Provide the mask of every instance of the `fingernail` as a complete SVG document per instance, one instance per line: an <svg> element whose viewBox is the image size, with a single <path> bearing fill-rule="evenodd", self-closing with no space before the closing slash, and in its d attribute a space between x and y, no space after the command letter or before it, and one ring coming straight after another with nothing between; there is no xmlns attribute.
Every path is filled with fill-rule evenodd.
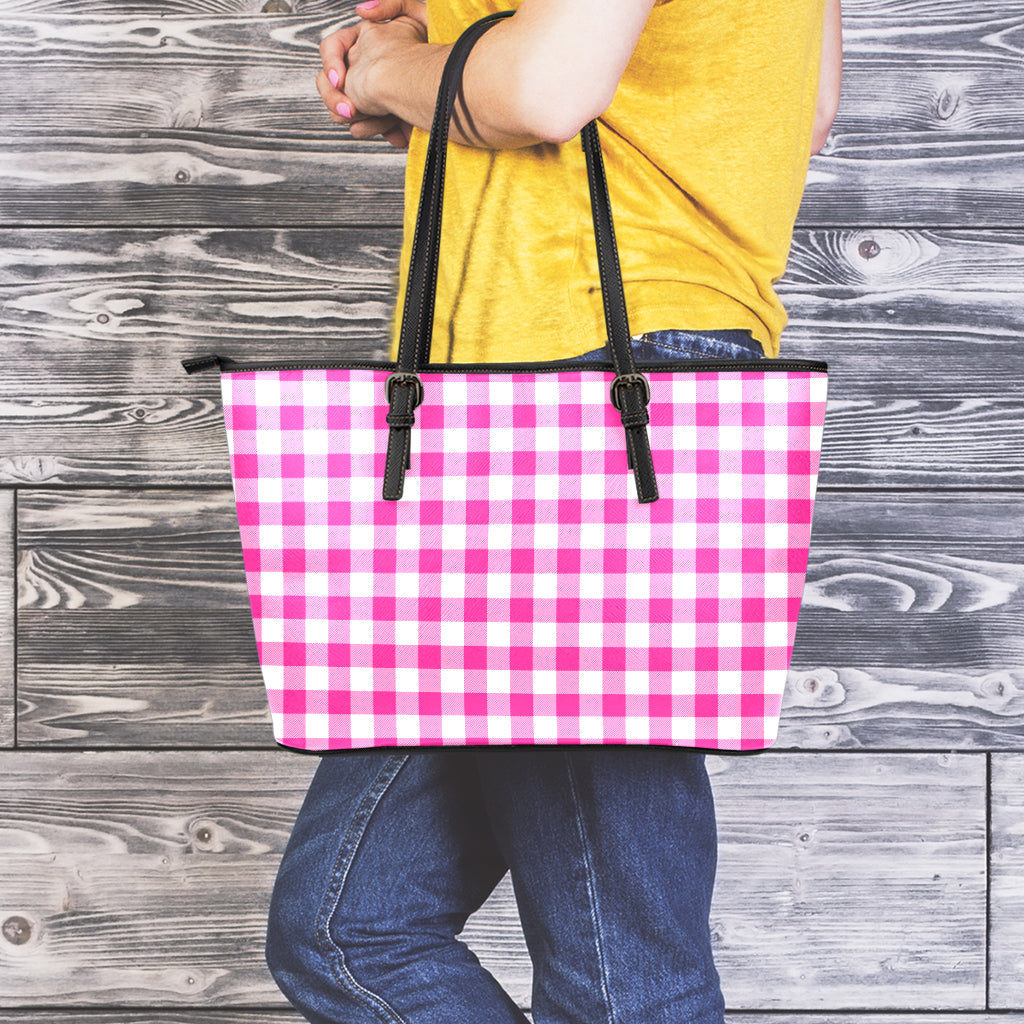
<svg viewBox="0 0 1024 1024"><path fill-rule="evenodd" d="M336 110L339 115L345 118L352 118L352 109L349 104L343 102L339 102L336 107Z"/></svg>
<svg viewBox="0 0 1024 1024"><path fill-rule="evenodd" d="M340 80L340 77L337 71L331 68L328 72L328 78L333 88L337 88Z"/></svg>
<svg viewBox="0 0 1024 1024"><path fill-rule="evenodd" d="M357 5L357 7L366 10L370 10L375 8L379 6L381 0L366 0L366 2Z"/></svg>

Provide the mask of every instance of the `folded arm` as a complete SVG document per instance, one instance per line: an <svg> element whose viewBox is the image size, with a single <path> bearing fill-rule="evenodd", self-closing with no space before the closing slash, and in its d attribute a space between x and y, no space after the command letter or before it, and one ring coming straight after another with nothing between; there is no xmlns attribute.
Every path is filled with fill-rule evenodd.
<svg viewBox="0 0 1024 1024"><path fill-rule="evenodd" d="M514 17L498 23L477 42L464 70L463 89L472 117L456 117L451 132L452 142L494 149L517 148L543 142L561 143L575 136L586 123L607 110L653 6L652 0L524 0ZM369 138L379 134L398 146L407 144L411 126L430 128L444 63L451 48L428 43L426 5L420 0L372 0L355 8L363 21L325 36L320 47L323 66L316 83L334 121L349 125L354 138ZM824 145L838 108L842 60L840 0L827 0L816 115L812 137L812 153Z"/></svg>
<svg viewBox="0 0 1024 1024"><path fill-rule="evenodd" d="M453 128L452 140L467 145L500 149L517 148L542 142L565 142L609 106L655 0L524 0L514 17L498 23L476 44L464 71L463 90L473 119L459 118ZM320 46L324 67L318 78L318 87L334 119L351 125L356 138L381 133L382 124L405 133L404 126L430 127L442 70L450 48L427 43L424 5L418 0L383 0L374 7L357 7L363 22L325 37Z"/></svg>

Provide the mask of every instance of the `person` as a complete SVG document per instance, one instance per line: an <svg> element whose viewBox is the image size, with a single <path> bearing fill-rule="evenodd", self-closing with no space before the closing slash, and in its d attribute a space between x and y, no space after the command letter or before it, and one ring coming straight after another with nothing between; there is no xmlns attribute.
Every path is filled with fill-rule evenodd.
<svg viewBox="0 0 1024 1024"><path fill-rule="evenodd" d="M515 14L485 33L471 53L453 119L431 360L441 363L603 358L604 325L582 155L570 139L598 116L637 359L703 357L748 359L777 355L785 313L772 286L784 269L810 154L823 145L838 104L841 53L839 0L766 0L758 4L707 0L522 0ZM380 748L323 755L282 860L268 915L267 960L274 978L293 1005L313 1024L523 1024L527 1017L458 936L467 920L509 872L533 970L531 1012L535 1024L721 1024L725 1007L708 924L718 851L714 807L702 751L658 746ZM332 118L360 139L380 136L409 150L402 268L407 266L428 130L445 57L463 28L505 5L486 0L430 0L429 16L421 0L370 0L356 8L360 21L324 36L317 86Z"/></svg>

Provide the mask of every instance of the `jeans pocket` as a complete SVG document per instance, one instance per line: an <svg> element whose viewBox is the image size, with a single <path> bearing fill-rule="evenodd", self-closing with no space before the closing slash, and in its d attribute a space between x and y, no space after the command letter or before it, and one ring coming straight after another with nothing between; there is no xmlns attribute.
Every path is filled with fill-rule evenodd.
<svg viewBox="0 0 1024 1024"><path fill-rule="evenodd" d="M668 329L649 333L631 338L634 357L638 362L651 362L663 360L696 359L723 359L740 360L761 359L764 353L760 343L744 330L693 331L678 329ZM608 348L603 346L577 357L577 361L590 362L608 360Z"/></svg>

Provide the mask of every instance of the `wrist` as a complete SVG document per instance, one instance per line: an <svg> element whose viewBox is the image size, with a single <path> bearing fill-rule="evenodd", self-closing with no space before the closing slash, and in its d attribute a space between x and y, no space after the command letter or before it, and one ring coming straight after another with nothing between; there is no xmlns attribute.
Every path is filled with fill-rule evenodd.
<svg viewBox="0 0 1024 1024"><path fill-rule="evenodd" d="M397 38L386 49L374 63L367 84L369 90L375 103L392 113L401 114L400 108L403 104L403 94L407 89L406 80L418 56L417 51L422 44L412 40Z"/></svg>
<svg viewBox="0 0 1024 1024"><path fill-rule="evenodd" d="M374 94L390 112L396 114L404 121L428 131L432 124L442 72L451 47L428 43L417 39L404 39L389 49L385 57L374 70Z"/></svg>

